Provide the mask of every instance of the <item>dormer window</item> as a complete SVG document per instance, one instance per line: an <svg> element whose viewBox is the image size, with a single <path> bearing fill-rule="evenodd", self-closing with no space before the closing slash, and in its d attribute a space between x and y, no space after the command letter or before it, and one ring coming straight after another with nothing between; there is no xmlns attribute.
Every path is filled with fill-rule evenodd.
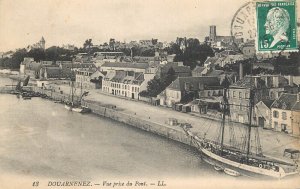
<svg viewBox="0 0 300 189"><path fill-rule="evenodd" d="M284 102L283 101L282 108L282 109L286 109L287 107L286 103Z"/></svg>

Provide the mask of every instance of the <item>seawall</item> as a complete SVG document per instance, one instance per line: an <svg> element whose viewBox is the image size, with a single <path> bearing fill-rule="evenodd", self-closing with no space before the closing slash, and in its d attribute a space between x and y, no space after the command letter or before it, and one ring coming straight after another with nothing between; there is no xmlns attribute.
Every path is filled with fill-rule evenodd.
<svg viewBox="0 0 300 189"><path fill-rule="evenodd" d="M177 126L161 125L163 124L155 123L154 117L148 120L146 120L141 118L136 115L130 115L119 110L116 108L108 106L101 104L96 101L86 100L82 102L82 104L88 107L92 110L92 112L98 115L106 117L126 124L146 131L174 140L191 146L195 146L190 137L188 137L181 127Z"/></svg>

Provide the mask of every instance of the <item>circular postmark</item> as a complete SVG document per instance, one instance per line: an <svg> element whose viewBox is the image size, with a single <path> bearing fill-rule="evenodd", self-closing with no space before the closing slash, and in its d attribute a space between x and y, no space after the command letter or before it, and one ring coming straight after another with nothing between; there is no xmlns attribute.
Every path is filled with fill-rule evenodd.
<svg viewBox="0 0 300 189"><path fill-rule="evenodd" d="M231 35L235 44L238 45L242 43L254 41L256 37L255 16L255 2L253 1L245 4L241 7L238 9L233 18L231 24Z"/></svg>

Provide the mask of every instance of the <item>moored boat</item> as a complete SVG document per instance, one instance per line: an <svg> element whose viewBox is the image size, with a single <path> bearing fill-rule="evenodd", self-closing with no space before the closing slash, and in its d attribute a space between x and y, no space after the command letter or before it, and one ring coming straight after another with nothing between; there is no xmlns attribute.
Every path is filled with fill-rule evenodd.
<svg viewBox="0 0 300 189"><path fill-rule="evenodd" d="M224 171L224 173L228 174L228 175L236 177L240 176L242 175L238 172L234 170L227 168L225 168Z"/></svg>
<svg viewBox="0 0 300 189"><path fill-rule="evenodd" d="M258 134L254 136L257 147L255 152L251 151L250 136L252 127L257 129L257 127L252 126L250 121L249 125L245 128L247 132L245 131L246 137L241 137L244 139L241 144L245 144L243 148L239 148L238 141L235 141L234 137L230 138L231 144L225 144L224 139L225 117L228 113L229 105L226 96L226 88L225 92L222 109L223 112L222 123L216 140L209 140L204 137L202 138L194 135L192 132L185 130L185 133L192 138L192 140L196 145L198 150L201 152L202 156L201 156L204 161L214 166L215 170L220 171L223 166L224 172L229 175L234 176L238 176L242 175L252 177L257 177L261 178L265 177L272 178L276 178L280 179L288 176L295 175L299 174L298 165L294 162L288 162L286 161L264 156L262 152L262 148L259 141L259 136ZM250 100L250 111L252 111L251 104L252 104ZM231 129L232 133L233 131L232 127Z"/></svg>

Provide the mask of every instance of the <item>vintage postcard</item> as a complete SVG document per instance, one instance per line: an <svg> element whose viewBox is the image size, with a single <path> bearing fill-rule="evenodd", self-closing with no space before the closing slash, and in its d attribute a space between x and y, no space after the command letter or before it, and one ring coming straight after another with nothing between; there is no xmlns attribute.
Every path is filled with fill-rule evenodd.
<svg viewBox="0 0 300 189"><path fill-rule="evenodd" d="M187 188L214 189L255 188L272 189L300 189L300 93L299 1L239 0L74 0L0 0L0 189L177 189Z"/></svg>

